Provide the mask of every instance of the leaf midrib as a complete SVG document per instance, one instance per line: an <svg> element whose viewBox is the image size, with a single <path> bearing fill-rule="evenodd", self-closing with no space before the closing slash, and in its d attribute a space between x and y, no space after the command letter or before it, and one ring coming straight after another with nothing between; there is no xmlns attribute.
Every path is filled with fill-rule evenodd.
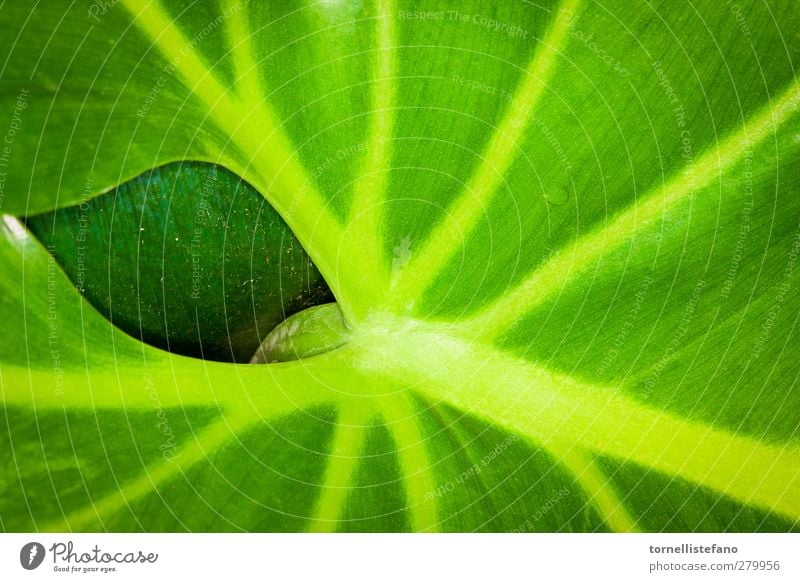
<svg viewBox="0 0 800 582"><path fill-rule="evenodd" d="M481 417L488 422L520 434L558 456L574 447L585 454L598 454L650 468L708 488L745 504L756 506L794 519L800 519L800 477L795 470L800 464L800 447L789 444L782 446L768 444L650 407L607 386L595 385L541 367L464 336L459 328L385 316L374 323L375 333L356 334L352 348L355 365L363 372L404 379L412 385L411 391L432 402L442 402Z"/></svg>

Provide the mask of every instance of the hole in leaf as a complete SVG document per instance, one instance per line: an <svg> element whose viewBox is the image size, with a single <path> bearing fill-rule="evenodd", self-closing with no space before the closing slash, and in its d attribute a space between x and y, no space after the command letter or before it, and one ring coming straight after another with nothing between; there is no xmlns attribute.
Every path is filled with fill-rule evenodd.
<svg viewBox="0 0 800 582"><path fill-rule="evenodd" d="M86 299L118 327L145 342L178 354L220 361L248 362L269 332L293 313L334 300L330 289L286 223L253 187L222 167L196 162L167 164L135 178L112 191L77 205L25 219L28 227L50 251Z"/></svg>

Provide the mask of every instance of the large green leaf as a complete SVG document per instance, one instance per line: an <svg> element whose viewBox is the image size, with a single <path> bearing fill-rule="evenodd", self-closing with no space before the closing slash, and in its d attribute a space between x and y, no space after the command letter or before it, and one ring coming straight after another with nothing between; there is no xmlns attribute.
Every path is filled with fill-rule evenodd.
<svg viewBox="0 0 800 582"><path fill-rule="evenodd" d="M552 2L463 2L453 7L431 2L211 3L122 0L99 8L7 5L0 10L5 58L0 87L12 138L4 162L0 365L6 458L0 509L3 529L137 530L790 531L800 525L800 473L797 261L800 254L800 82L793 71L800 54L800 8L794 3ZM223 364L169 354L130 338L92 309L17 216L70 207L157 166L184 159L218 163L253 185L287 222L328 283L348 324L344 345L317 356L263 365ZM274 333L301 333L305 353L316 353L301 312Z"/></svg>

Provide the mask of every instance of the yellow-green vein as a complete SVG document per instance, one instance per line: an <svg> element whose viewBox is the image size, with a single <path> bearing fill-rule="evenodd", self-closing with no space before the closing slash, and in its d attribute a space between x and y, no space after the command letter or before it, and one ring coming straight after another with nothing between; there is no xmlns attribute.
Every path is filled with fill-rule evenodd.
<svg viewBox="0 0 800 582"><path fill-rule="evenodd" d="M125 508L129 508L131 503L151 493L158 493L158 487L182 474L191 467L204 460L229 441L235 438L238 431L243 430L254 419L243 416L233 416L217 420L193 437L169 458L163 458L153 467L145 470L142 475L102 498L65 515L61 520L45 524L40 530L45 531L77 531L102 529L108 521Z"/></svg>
<svg viewBox="0 0 800 582"><path fill-rule="evenodd" d="M227 7L224 13L230 15L226 30L229 43L231 47L231 54L235 75L235 90L240 100L259 106L265 95L259 79L259 71L255 59L250 29L248 23L247 12L240 0L227 0Z"/></svg>
<svg viewBox="0 0 800 582"><path fill-rule="evenodd" d="M202 407L241 412L254 418L275 416L318 405L332 405L344 400L343 396L328 386L328 382L335 383L343 377L341 362L335 354L327 358L321 355L312 365L296 362L265 366L235 365L202 361L180 356L162 354L147 347L159 357L136 368L127 363L114 367L113 361L79 362L65 356L61 361L64 370L31 369L5 364L0 367L3 404L11 406L34 407L38 410L51 409L94 409L111 408L144 409L182 407Z"/></svg>
<svg viewBox="0 0 800 582"><path fill-rule="evenodd" d="M488 339L495 336L563 288L594 263L626 242L632 240L638 229L646 228L675 205L710 184L727 169L743 159L759 143L766 139L791 118L800 103L800 80L795 80L790 86L738 130L663 185L643 196L640 201L617 215L606 226L581 237L555 255L532 273L515 288L471 318L466 324L474 333Z"/></svg>
<svg viewBox="0 0 800 582"><path fill-rule="evenodd" d="M191 372L174 380L165 376L166 366L158 364L151 369L122 366L118 369L109 366L80 371L69 370L65 371L20 368L7 365L0 366L0 376L3 380L2 401L7 406L33 407L37 410L52 409L94 409L109 408L152 409L157 401L159 407L196 406L215 407L225 400L225 393L216 393L214 386Z"/></svg>
<svg viewBox="0 0 800 582"><path fill-rule="evenodd" d="M558 57L566 41L571 19L578 10L581 0L565 0L560 6L523 76L521 82L486 147L479 165L470 178L462 193L449 210L449 219L436 227L423 244L422 248L397 274L393 283L395 307L402 311L407 310L429 285L464 242L464 238L475 226L488 203L497 191L505 173L518 153L520 144L555 69Z"/></svg>
<svg viewBox="0 0 800 582"><path fill-rule="evenodd" d="M434 492L435 488L432 477L432 466L424 436L419 425L419 412L409 400L409 396L403 392L397 395L381 398L381 409L395 443L401 472L404 478L403 482L405 490L411 531L437 531L439 521Z"/></svg>
<svg viewBox="0 0 800 582"><path fill-rule="evenodd" d="M353 200L347 224L345 257L360 256L359 261L345 261L341 266L348 271L348 277L359 281L364 293L382 293L386 291L388 276L380 242L381 219L391 152L390 146L394 120L395 50L395 17L396 9L394 0L377 0L375 70L372 86L372 108L369 133L363 167L354 188Z"/></svg>
<svg viewBox="0 0 800 582"><path fill-rule="evenodd" d="M309 527L310 531L321 532L334 532L340 524L348 495L355 485L354 480L365 444L365 437L368 429L369 415L360 409L347 407L343 407L338 419L336 432L332 443L316 509Z"/></svg>
<svg viewBox="0 0 800 582"><path fill-rule="evenodd" d="M555 459L569 470L575 478L579 486L583 489L594 508L603 521L614 532L633 532L638 531L635 521L628 513L624 505L618 497L613 487L590 454L582 451L573 446L565 447L563 451L557 453L557 449L554 445L550 451L556 455Z"/></svg>

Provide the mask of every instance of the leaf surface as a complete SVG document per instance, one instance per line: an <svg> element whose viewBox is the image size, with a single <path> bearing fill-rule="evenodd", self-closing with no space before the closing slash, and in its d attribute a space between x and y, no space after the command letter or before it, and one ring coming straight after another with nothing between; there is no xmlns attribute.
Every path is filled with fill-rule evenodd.
<svg viewBox="0 0 800 582"><path fill-rule="evenodd" d="M800 118L798 7L790 3L711 3L465 2L450 10L437 3L318 3L289 8L280 3L167 3L125 0L95 18L77 7L30 11L21 5L3 6L2 100L19 120L3 192L1 375L8 459L0 515L4 529L433 531L791 531L800 521L800 457L797 360ZM346 345L311 358L257 366L214 363L162 352L125 335L89 306L36 239L14 217L68 207L164 163L185 159L218 163L254 186L284 219L328 283L350 329Z"/></svg>

